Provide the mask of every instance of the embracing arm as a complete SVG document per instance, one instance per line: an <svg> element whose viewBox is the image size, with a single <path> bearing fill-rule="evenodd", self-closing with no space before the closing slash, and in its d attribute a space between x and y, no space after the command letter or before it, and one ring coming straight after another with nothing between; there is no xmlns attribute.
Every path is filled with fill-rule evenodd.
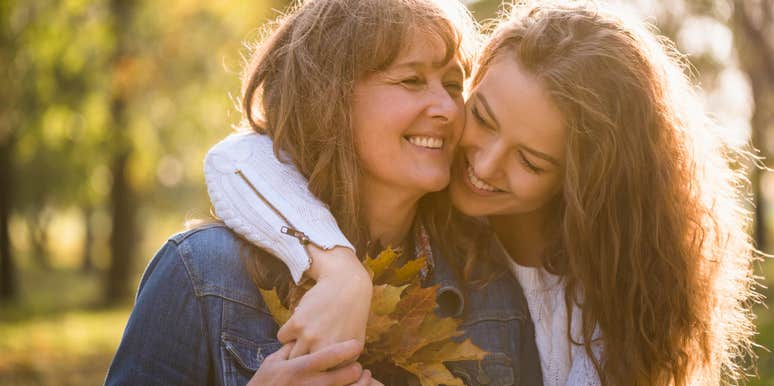
<svg viewBox="0 0 774 386"><path fill-rule="evenodd" d="M208 191L215 213L228 226L254 244L272 253L287 265L294 280L297 284L306 270L310 269L311 261L302 239L308 240L309 246L318 250L329 250L339 247L350 248L354 257L354 248L341 231L327 207L308 190L306 179L288 162L282 162L274 156L272 140L267 136L250 132L232 134L209 150L205 159L204 172Z"/></svg>
<svg viewBox="0 0 774 386"><path fill-rule="evenodd" d="M287 265L296 283L304 274L316 281L315 286L304 296L292 317L279 331L278 337L282 343L295 342L290 358L309 352L313 352L330 344L354 338L362 342L365 338L365 327L370 306L372 287L370 278L355 254L352 246L340 230L328 208L308 190L306 179L288 162L281 162L275 157L271 138L251 132L231 135L210 149L205 160L204 170L208 190L215 213L228 226L254 244L272 253ZM306 239L310 243L301 243L299 239Z"/></svg>

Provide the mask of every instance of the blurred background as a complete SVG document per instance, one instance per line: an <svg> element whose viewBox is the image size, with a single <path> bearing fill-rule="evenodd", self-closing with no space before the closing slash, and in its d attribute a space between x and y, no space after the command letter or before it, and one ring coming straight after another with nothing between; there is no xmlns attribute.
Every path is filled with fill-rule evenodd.
<svg viewBox="0 0 774 386"><path fill-rule="evenodd" d="M240 117L235 106L245 44L258 38L260 26L287 6L288 1L151 0L1 0L0 13L0 385L100 385L128 318L136 285L146 263L168 236L182 229L185 219L207 217L209 208L201 170L205 150L230 132ZM615 2L658 27L662 33L672 38L691 61L708 110L730 133L734 141L753 143L765 157L774 151L774 0L636 0ZM755 195L757 224L750 231L764 252L773 252L774 176L756 170L750 175ZM750 385L774 385L774 358L765 347L774 347L774 315L763 305L757 307L759 375ZM494 17L502 1L465 1L478 19ZM762 282L774 281L774 260L768 259L755 265Z"/></svg>

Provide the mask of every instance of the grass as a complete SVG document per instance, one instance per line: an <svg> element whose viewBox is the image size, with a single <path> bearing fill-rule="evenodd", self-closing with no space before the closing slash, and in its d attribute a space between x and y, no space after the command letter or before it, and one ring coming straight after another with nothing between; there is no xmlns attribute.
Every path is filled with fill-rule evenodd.
<svg viewBox="0 0 774 386"><path fill-rule="evenodd" d="M21 297L17 304L0 306L0 385L101 385L104 381L105 374L117 346L130 311L130 305L110 308L96 307L99 301L99 279L94 275L88 275L73 271L23 271L19 280Z"/></svg>

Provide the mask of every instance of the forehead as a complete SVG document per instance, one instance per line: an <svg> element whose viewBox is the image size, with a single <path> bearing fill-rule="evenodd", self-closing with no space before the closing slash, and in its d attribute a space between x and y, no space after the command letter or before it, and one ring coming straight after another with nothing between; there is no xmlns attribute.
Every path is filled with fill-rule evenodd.
<svg viewBox="0 0 774 386"><path fill-rule="evenodd" d="M503 55L492 62L474 90L474 103L481 103L475 99L484 97L500 125L501 135L516 145L528 146L548 154L559 160L563 159L566 131L562 114L551 98L546 88L537 77L524 70L512 55Z"/></svg>
<svg viewBox="0 0 774 386"><path fill-rule="evenodd" d="M445 40L439 34L421 30L415 30L407 35L395 59L387 68L406 67L426 67L434 69L462 68L459 57L455 47Z"/></svg>

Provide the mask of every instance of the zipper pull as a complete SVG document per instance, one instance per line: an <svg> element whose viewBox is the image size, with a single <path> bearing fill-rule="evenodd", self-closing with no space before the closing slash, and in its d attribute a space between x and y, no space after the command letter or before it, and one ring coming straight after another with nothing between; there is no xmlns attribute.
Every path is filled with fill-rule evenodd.
<svg viewBox="0 0 774 386"><path fill-rule="evenodd" d="M281 233L297 238L302 245L307 245L311 242L310 241L309 237L304 233L295 229L291 228L287 226L282 226L281 230Z"/></svg>

